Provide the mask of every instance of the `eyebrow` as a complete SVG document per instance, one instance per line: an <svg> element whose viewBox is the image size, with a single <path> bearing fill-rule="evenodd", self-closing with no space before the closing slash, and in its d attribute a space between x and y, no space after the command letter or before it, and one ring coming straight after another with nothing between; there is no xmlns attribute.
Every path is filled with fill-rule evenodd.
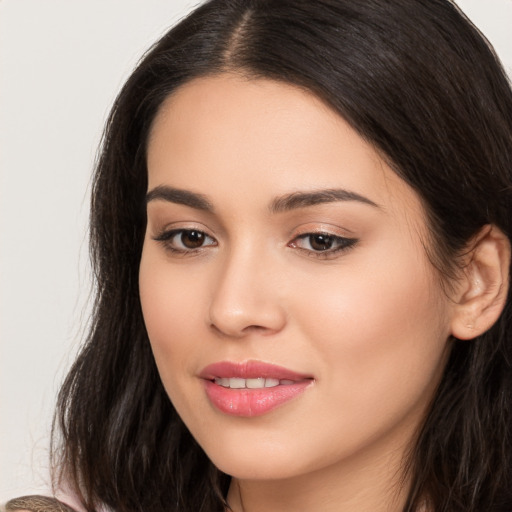
<svg viewBox="0 0 512 512"><path fill-rule="evenodd" d="M317 191L305 192L294 192L275 198L271 203L269 208L272 213L279 213L302 208L328 203L344 201L354 201L368 205L377 208L381 207L371 200L357 193L343 189L326 189ZM160 185L148 192L146 196L146 203L156 200L161 200L187 206L196 209L212 213L214 212L214 207L207 197L202 194L197 193L186 190Z"/></svg>
<svg viewBox="0 0 512 512"><path fill-rule="evenodd" d="M309 192L294 192L281 197L276 198L271 204L270 209L272 213L286 212L286 211L328 203L343 201L355 201L377 208L381 208L378 204L367 198L357 193L342 189L327 189Z"/></svg>
<svg viewBox="0 0 512 512"><path fill-rule="evenodd" d="M146 204L155 200L161 200L188 206L195 209L210 212L214 211L213 205L211 203L204 195L186 190L173 188L168 186L160 185L148 192L146 196Z"/></svg>

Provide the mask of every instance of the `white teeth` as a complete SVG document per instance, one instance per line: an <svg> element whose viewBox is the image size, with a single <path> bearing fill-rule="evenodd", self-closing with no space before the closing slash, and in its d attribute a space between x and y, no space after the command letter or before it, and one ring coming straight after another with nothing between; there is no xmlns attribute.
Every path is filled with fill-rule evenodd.
<svg viewBox="0 0 512 512"><path fill-rule="evenodd" d="M246 382L246 387L250 389L257 389L265 387L265 379L263 378L253 378L251 379L247 379Z"/></svg>
<svg viewBox="0 0 512 512"><path fill-rule="evenodd" d="M233 389L238 389L245 388L246 386L246 380L242 378L230 378L229 381L229 387Z"/></svg>
<svg viewBox="0 0 512 512"><path fill-rule="evenodd" d="M266 379L265 380L265 387L267 388L271 387L275 387L279 385L280 383L281 382L277 379L272 378L268 378Z"/></svg>
<svg viewBox="0 0 512 512"><path fill-rule="evenodd" d="M241 389L245 388L252 389L258 389L274 387L281 385L289 385L294 384L294 381L285 379L281 380L273 378L251 378L247 379L239 378L215 378L214 381L217 385L228 388L235 389Z"/></svg>

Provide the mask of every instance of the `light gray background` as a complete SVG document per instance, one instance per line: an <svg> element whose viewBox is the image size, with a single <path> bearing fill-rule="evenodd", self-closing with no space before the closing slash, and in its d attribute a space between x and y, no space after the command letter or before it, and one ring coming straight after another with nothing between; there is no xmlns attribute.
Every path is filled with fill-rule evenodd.
<svg viewBox="0 0 512 512"><path fill-rule="evenodd" d="M144 50L198 2L189 0L0 0L0 503L13 496L48 490L48 435L56 392L83 335L88 317L90 284L87 249L87 217L90 174L105 118L115 95ZM459 4L495 46L508 71L512 76L512 0L460 0Z"/></svg>

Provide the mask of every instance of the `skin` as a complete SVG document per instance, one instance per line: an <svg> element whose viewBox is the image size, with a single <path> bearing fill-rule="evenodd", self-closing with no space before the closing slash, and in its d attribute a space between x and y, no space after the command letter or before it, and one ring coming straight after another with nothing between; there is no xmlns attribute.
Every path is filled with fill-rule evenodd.
<svg viewBox="0 0 512 512"><path fill-rule="evenodd" d="M313 95L291 85L261 79L247 80L231 73L194 80L167 99L155 120L148 147L148 192L163 185L200 194L208 200L213 212L154 197L148 203L148 223L140 269L140 294L146 326L163 384L179 414L212 461L223 471L233 476L228 499L234 511L398 511L403 503L407 481L400 487L404 455L425 413L445 364L454 306L428 260L424 245L426 229L425 216L418 196L345 121ZM220 412L209 402L199 375L204 366L220 361L256 360L276 364L315 378L303 394L262 416L251 418L234 417ZM270 207L276 199L297 192L310 192L322 189L345 189L369 200L334 201L275 212ZM313 249L311 232L358 240L341 251ZM161 241L162 234L181 229L201 231L207 235L199 249L186 250L180 233Z"/></svg>

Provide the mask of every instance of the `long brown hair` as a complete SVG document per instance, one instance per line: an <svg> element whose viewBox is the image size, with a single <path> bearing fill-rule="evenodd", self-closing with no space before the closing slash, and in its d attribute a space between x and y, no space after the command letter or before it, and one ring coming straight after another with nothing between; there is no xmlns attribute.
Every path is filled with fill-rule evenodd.
<svg viewBox="0 0 512 512"><path fill-rule="evenodd" d="M291 83L306 88L324 100L382 153L398 175L417 191L424 203L434 244L429 256L444 277L451 277L457 257L472 236L485 224L494 224L512 239L512 93L506 75L487 41L450 0L213 0L206 2L166 34L143 58L116 99L105 130L101 153L95 172L91 211L91 251L97 285L95 307L89 335L61 390L54 428L54 460L67 482L75 488L89 511L104 505L118 512L139 511L223 512L229 478L213 466L181 421L161 385L142 318L138 289L138 269L145 229L146 147L149 130L164 98L191 79L228 70ZM408 462L412 485L404 512L415 512L424 498L435 512L512 511L512 300L510 290L506 306L498 322L487 332L471 342L455 341L443 378Z"/></svg>

